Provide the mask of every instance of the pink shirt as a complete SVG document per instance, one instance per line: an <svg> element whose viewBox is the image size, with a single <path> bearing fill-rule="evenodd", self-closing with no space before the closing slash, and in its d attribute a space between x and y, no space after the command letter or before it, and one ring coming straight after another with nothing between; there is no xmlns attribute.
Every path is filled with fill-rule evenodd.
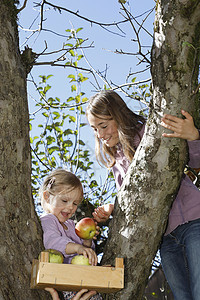
<svg viewBox="0 0 200 300"><path fill-rule="evenodd" d="M168 225L165 234L166 235L173 231L176 227L187 222L200 218L200 193L199 189L195 186L188 176L184 174L182 178L179 190L176 198L173 203L169 216L168 221ZM112 169L115 179L117 189L119 189L130 164L129 160L125 156L121 147L117 151L116 157L116 162ZM189 160L188 165L193 168L200 168L200 140L196 140L194 141L188 141L189 153ZM139 145L140 141L139 137L136 137L136 147ZM144 126L143 131L144 133Z"/></svg>
<svg viewBox="0 0 200 300"><path fill-rule="evenodd" d="M64 223L66 227L66 229L64 228L58 220L56 216L52 214L48 214L46 215L40 217L42 218L40 218L43 231L43 241L45 249L54 249L59 251L63 254L64 258L64 263L71 263L71 259L78 253L75 254L67 255L65 251L66 247L66 246L69 242L72 243L83 244L83 240L76 235L75 230L75 225L74 221L70 219L65 222ZM94 251L95 246L93 241L92 248Z"/></svg>

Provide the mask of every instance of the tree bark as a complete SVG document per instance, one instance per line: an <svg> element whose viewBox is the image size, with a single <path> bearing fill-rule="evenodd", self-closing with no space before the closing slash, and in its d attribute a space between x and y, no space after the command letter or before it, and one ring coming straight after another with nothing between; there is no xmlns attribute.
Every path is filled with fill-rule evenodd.
<svg viewBox="0 0 200 300"><path fill-rule="evenodd" d="M30 274L32 259L37 257L42 248L42 234L40 224L35 212L31 191L31 164L29 138L29 127L28 110L26 86L26 76L24 68L22 64L18 46L17 17L16 10L13 0L0 0L0 7L0 78L0 100L1 116L0 123L1 127L0 150L0 184L1 188L0 201L0 219L1 223L0 232L0 299L10 300L21 299L45 299L46 292L41 292L30 290Z"/></svg>
<svg viewBox="0 0 200 300"><path fill-rule="evenodd" d="M160 119L164 112L181 117L181 108L193 114L197 97L200 41L200 1L181 0L157 1L154 34L154 40L152 48L152 86L153 94L150 109L144 136L137 150L116 199L114 214L110 227L108 240L102 262L104 264L113 263L114 257L124 257L125 263L125 288L116 294L107 296L107 299L125 299L138 300L142 298L151 268L152 261L158 249L162 236L165 231L169 211L178 189L187 157L187 143L183 140L162 138L161 135L164 130L160 125Z"/></svg>

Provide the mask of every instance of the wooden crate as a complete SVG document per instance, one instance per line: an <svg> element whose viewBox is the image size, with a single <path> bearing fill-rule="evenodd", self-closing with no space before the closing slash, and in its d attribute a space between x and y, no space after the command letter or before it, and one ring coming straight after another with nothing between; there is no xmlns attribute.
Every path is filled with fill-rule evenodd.
<svg viewBox="0 0 200 300"><path fill-rule="evenodd" d="M124 271L123 258L115 258L115 267L101 266L87 266L67 264L63 264L49 263L48 257L49 253L42 251L40 260L33 260L32 266L31 277L31 289L43 289L46 287L52 287L58 290L65 291L78 291L83 288L90 290L94 290L98 292L105 293L111 293L116 292L124 288Z"/></svg>

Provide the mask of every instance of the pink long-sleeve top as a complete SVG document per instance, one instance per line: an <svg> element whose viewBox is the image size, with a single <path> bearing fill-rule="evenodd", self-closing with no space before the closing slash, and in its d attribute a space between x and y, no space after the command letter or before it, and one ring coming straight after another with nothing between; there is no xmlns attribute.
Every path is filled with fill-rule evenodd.
<svg viewBox="0 0 200 300"><path fill-rule="evenodd" d="M165 234L166 235L173 231L176 227L180 225L196 219L200 218L200 193L199 189L195 186L191 180L187 175L183 174L183 175L178 193L172 205L169 215L167 228ZM121 147L119 147L116 154L116 162L112 169L115 179L117 190L121 187L122 182L130 164L129 160L125 156ZM189 160L188 165L192 168L200 168L200 139L193 141L188 141L189 155ZM136 136L136 148L140 142L140 138ZM144 126L140 134L143 135L144 131Z"/></svg>
<svg viewBox="0 0 200 300"><path fill-rule="evenodd" d="M65 253L66 246L68 243L72 243L83 244L83 240L76 235L75 230L75 225L74 221L70 219L65 222L64 221L64 226L60 223L55 215L51 214L46 214L48 215L41 216L41 218L40 218L43 231L43 241L45 249L54 249L59 251L63 254L64 258L64 263L71 263L71 259L78 253L69 255ZM91 247L94 251L95 247L94 242L92 242L92 247Z"/></svg>

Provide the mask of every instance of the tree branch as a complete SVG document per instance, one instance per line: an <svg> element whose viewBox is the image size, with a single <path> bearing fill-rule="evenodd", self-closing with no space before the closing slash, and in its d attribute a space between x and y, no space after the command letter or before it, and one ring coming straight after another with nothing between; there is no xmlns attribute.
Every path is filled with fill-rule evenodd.
<svg viewBox="0 0 200 300"><path fill-rule="evenodd" d="M28 0L24 0L24 3L21 8L17 9L18 13L23 10L26 6Z"/></svg>

